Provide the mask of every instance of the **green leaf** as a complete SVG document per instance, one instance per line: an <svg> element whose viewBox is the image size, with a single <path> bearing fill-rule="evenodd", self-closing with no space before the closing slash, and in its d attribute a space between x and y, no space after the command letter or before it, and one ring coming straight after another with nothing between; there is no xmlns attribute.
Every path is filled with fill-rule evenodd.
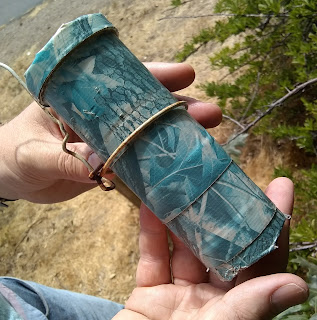
<svg viewBox="0 0 317 320"><path fill-rule="evenodd" d="M309 306L308 306L305 304L299 304L301 305L297 305L290 308L281 313L273 319L279 320L281 319L285 320L284 319L306 319L306 320L309 318L306 316L300 315L296 315L296 313L305 311L309 310Z"/></svg>
<svg viewBox="0 0 317 320"><path fill-rule="evenodd" d="M176 7L181 5L182 3L182 1L180 0L172 0L171 3L172 6Z"/></svg>

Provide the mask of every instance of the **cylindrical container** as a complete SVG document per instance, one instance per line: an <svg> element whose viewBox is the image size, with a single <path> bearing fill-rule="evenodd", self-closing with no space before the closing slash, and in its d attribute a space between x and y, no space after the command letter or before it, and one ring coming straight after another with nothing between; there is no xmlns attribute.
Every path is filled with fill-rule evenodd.
<svg viewBox="0 0 317 320"><path fill-rule="evenodd" d="M243 172L214 140L203 127L190 117L184 107L180 106L160 116L125 147L112 163L111 168L130 188L194 253L205 265L225 280L231 280L240 270L249 266L273 250L283 224L285 217L252 181ZM63 25L39 53L26 73L27 86L34 96L38 98L43 105L51 106L67 123L99 156L105 162L122 142L146 121L159 112L177 101L166 88L159 83L118 38L116 30L106 18L100 14L93 14L82 17Z"/></svg>

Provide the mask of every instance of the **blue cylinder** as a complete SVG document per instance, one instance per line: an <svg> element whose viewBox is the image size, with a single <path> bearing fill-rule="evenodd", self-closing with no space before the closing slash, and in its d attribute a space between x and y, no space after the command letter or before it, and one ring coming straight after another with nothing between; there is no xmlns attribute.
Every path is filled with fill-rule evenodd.
<svg viewBox="0 0 317 320"><path fill-rule="evenodd" d="M230 158L202 126L197 123L181 105L160 117L127 145L113 161L111 168L128 186L155 214L171 230L183 241L202 262L224 280L231 280L242 269L246 268L276 248L276 242L286 217L276 207ZM67 24L63 25L37 56L25 75L29 90L45 105L52 107L67 123L99 156L105 162L118 146L142 124L160 111L177 101L173 95L160 83L151 74L118 38L116 30L108 20L99 13L81 17Z"/></svg>

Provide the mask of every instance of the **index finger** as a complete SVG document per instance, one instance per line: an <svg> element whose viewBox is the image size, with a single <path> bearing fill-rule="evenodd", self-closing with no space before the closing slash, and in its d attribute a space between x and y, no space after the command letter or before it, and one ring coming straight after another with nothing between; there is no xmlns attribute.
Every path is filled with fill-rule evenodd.
<svg viewBox="0 0 317 320"><path fill-rule="evenodd" d="M166 88L172 92L177 91L183 89L187 87L194 81L195 77L195 72L193 68L189 65L184 63L174 63L152 62L143 64L149 69L149 70Z"/></svg>

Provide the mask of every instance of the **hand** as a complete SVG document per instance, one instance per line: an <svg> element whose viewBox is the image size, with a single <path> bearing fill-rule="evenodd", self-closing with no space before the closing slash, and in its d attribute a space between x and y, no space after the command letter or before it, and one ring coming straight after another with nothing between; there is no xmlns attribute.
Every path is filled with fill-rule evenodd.
<svg viewBox="0 0 317 320"><path fill-rule="evenodd" d="M271 319L276 315L291 306L305 301L308 296L308 287L302 279L294 275L285 273L273 274L279 272L285 272L288 256L288 240L289 220L286 221L278 241L279 248L249 268L243 271L231 282L222 282L212 273L207 273L206 269L184 244L172 234L173 248L172 258L170 258L166 227L143 205L140 210L140 259L137 272L137 287L128 300L125 307L114 319L134 320L139 319L163 320L171 319L176 320L215 319L244 320ZM266 190L267 195L281 211L291 215L293 203L293 185L291 181L285 178L278 178L273 181Z"/></svg>
<svg viewBox="0 0 317 320"><path fill-rule="evenodd" d="M20 115L4 126L0 127L1 162L0 173L0 196L9 199L22 198L33 202L44 203L52 203L67 200L96 186L96 182L92 181L88 178L88 170L80 161L62 151L62 136L58 127L41 109L36 103L31 103ZM194 79L194 71L190 66L183 64L151 63L147 65L149 69L169 90L174 91L184 88L191 84ZM181 97L189 101L189 110L197 110L198 117L207 125L220 122L221 114L219 108L210 104L200 103L193 99ZM97 156L70 128L66 128L70 135L68 149L79 153L95 167L102 161ZM205 118L212 112L216 113L216 118Z"/></svg>

